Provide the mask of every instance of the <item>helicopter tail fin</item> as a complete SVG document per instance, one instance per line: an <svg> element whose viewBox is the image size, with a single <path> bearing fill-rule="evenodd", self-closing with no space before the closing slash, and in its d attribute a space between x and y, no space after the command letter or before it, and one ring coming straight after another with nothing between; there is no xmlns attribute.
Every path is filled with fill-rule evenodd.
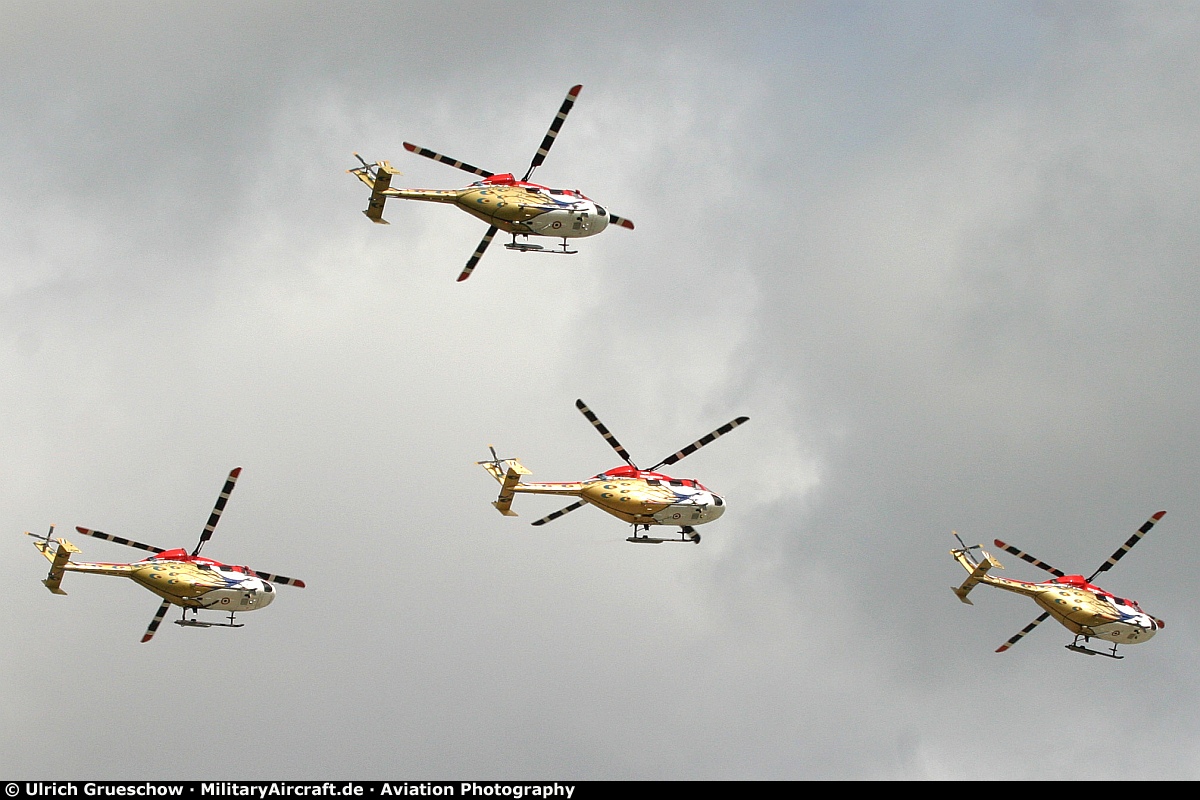
<svg viewBox="0 0 1200 800"><path fill-rule="evenodd" d="M992 568L999 568L1003 570L1003 566L988 553L977 546L950 551L956 560L970 573L962 585L956 588L952 588L957 597L965 604L974 604L967 596ZM979 549L982 557L978 562L974 561L968 552L974 549Z"/></svg>
<svg viewBox="0 0 1200 800"><path fill-rule="evenodd" d="M390 224L382 218L387 197L386 193L390 186L390 182L393 175L402 174L390 166L389 162L385 160L372 165L365 165L348 171L355 175L372 190L368 206L363 212L372 222L379 224Z"/></svg>
<svg viewBox="0 0 1200 800"><path fill-rule="evenodd" d="M517 516L516 512L512 511L511 507L515 494L514 490L521 477L532 473L516 459L496 459L498 460L479 462L502 486L497 500L492 503L502 515L509 516Z"/></svg>
<svg viewBox="0 0 1200 800"><path fill-rule="evenodd" d="M42 582L53 594L66 595L65 591L61 589L61 581L71 554L81 551L66 539L57 539L57 548L52 545L49 535L45 537L27 532L28 535L36 537L35 546L51 563L50 570L46 578Z"/></svg>

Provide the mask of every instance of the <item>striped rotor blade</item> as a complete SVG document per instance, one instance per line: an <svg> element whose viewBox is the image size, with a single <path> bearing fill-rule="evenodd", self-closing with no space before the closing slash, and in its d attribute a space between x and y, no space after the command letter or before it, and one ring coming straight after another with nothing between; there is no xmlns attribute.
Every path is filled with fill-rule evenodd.
<svg viewBox="0 0 1200 800"><path fill-rule="evenodd" d="M995 652L1004 652L1015 644L1022 638L1029 633L1041 623L1050 617L1049 611L1041 615L1002 645Z"/></svg>
<svg viewBox="0 0 1200 800"><path fill-rule="evenodd" d="M634 230L634 223L629 219L610 213L609 216L609 220L611 223L627 229Z"/></svg>
<svg viewBox="0 0 1200 800"><path fill-rule="evenodd" d="M1165 515L1166 511L1159 511L1153 515L1141 526L1136 533L1123 544L1088 578L1089 582L1099 574L1112 568L1139 540Z"/></svg>
<svg viewBox="0 0 1200 800"><path fill-rule="evenodd" d="M1013 546L1009 545L998 539L994 540L996 546L1013 555L1058 577L1063 577L1065 573L1051 566L1031 555Z"/></svg>
<svg viewBox="0 0 1200 800"><path fill-rule="evenodd" d="M470 277L476 266L493 239L498 230L497 226L490 226L477 248L456 280L459 282L463 281Z"/></svg>
<svg viewBox="0 0 1200 800"><path fill-rule="evenodd" d="M735 428L748 421L749 417L743 416L735 419L677 452L650 468L651 472L663 466L669 466L688 456L709 443L731 431Z"/></svg>
<svg viewBox="0 0 1200 800"><path fill-rule="evenodd" d="M485 178L490 177L495 173L486 171L474 166L458 160L444 156L434 151L406 142L402 145L409 151L433 160Z"/></svg>
<svg viewBox="0 0 1200 800"><path fill-rule="evenodd" d="M213 510L196 546L191 555L194 556L198 555L204 543L210 539L219 521L241 471L241 467L236 467L230 472L215 504Z"/></svg>
<svg viewBox="0 0 1200 800"><path fill-rule="evenodd" d="M570 89L563 103L552 122L548 131L536 153L523 180L528 180L534 170L543 163L577 97L582 88L580 84Z"/></svg>
<svg viewBox="0 0 1200 800"><path fill-rule="evenodd" d="M148 642L153 637L164 618L171 604L169 601L164 600L160 606L155 616L152 620L141 640L142 643Z"/></svg>
<svg viewBox="0 0 1200 800"><path fill-rule="evenodd" d="M620 444L606 427L581 399L577 399L576 406L586 418L625 462L636 469L638 468L632 461L624 447Z"/></svg>
<svg viewBox="0 0 1200 800"><path fill-rule="evenodd" d="M254 573L257 577L270 582L300 588L305 588L306 583L302 580L291 578L284 576L256 570Z"/></svg>
<svg viewBox="0 0 1200 800"><path fill-rule="evenodd" d="M130 547L147 551L153 553L162 553L165 549L152 546L139 542L99 531L76 526L76 530L81 534L91 537L110 541Z"/></svg>
<svg viewBox="0 0 1200 800"><path fill-rule="evenodd" d="M586 501L579 501L552 513L532 523L533 526L540 526L552 521L586 505Z"/></svg>

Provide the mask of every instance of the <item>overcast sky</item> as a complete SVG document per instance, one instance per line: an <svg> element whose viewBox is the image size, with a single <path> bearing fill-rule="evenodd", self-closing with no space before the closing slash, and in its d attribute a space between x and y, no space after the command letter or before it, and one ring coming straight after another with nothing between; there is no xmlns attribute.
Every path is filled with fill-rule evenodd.
<svg viewBox="0 0 1200 800"><path fill-rule="evenodd" d="M0 408L0 553L7 566L0 668L0 772L25 778L592 779L1200 779L1200 619L1195 605L1200 439L1200 226L1200 10L1193 3L616 3L0 3ZM570 258L514 253L494 244L469 282L454 281L487 226L451 207L393 201L387 227L369 224L352 153L393 161L401 187L458 188L470 176L403 151L407 140L496 172L523 172L570 86L581 95L536 181L583 192L637 225L581 241ZM70 534L79 524L167 548L194 546L229 469L245 468L205 556L305 579L237 630L162 627L152 643L138 643L159 602L132 582L68 574L59 598L40 585L47 565L21 533L57 524L90 560L130 561L144 553ZM519 496L514 519L495 513L496 483L476 465L491 443L547 481L580 479L621 463L572 405L582 397L644 467L743 413L749 423L672 468L726 496L730 510L693 545L627 545L628 526L590 507L538 529L527 524L563 504ZM1069 632L1049 621L1003 655L993 650L1040 613L1028 598L981 588L960 605L952 529L971 545L1002 537L1065 571L1089 574L1156 510L1168 515L1100 584L1168 622L1165 630L1118 661L1068 653ZM1001 553L1007 577L1042 581L1046 574Z"/></svg>

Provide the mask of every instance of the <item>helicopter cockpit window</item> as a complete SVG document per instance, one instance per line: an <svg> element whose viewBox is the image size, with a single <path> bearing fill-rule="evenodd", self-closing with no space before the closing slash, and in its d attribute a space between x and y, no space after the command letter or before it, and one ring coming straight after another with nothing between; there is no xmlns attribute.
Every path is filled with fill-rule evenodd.
<svg viewBox="0 0 1200 800"><path fill-rule="evenodd" d="M596 210L599 215L603 216L607 215L606 210L601 206L597 204Z"/></svg>

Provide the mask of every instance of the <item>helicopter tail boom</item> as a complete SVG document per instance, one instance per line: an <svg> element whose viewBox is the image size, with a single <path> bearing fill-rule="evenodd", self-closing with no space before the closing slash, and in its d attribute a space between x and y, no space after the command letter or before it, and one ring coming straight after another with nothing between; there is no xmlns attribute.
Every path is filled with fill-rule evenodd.
<svg viewBox="0 0 1200 800"><path fill-rule="evenodd" d="M974 562L968 553L971 548L950 551L956 560L970 573L962 585L956 588L952 588L957 597L965 604L974 604L967 596L974 587L983 581L988 572L993 568L1003 569L1002 565L989 554L981 549L982 560Z"/></svg>

